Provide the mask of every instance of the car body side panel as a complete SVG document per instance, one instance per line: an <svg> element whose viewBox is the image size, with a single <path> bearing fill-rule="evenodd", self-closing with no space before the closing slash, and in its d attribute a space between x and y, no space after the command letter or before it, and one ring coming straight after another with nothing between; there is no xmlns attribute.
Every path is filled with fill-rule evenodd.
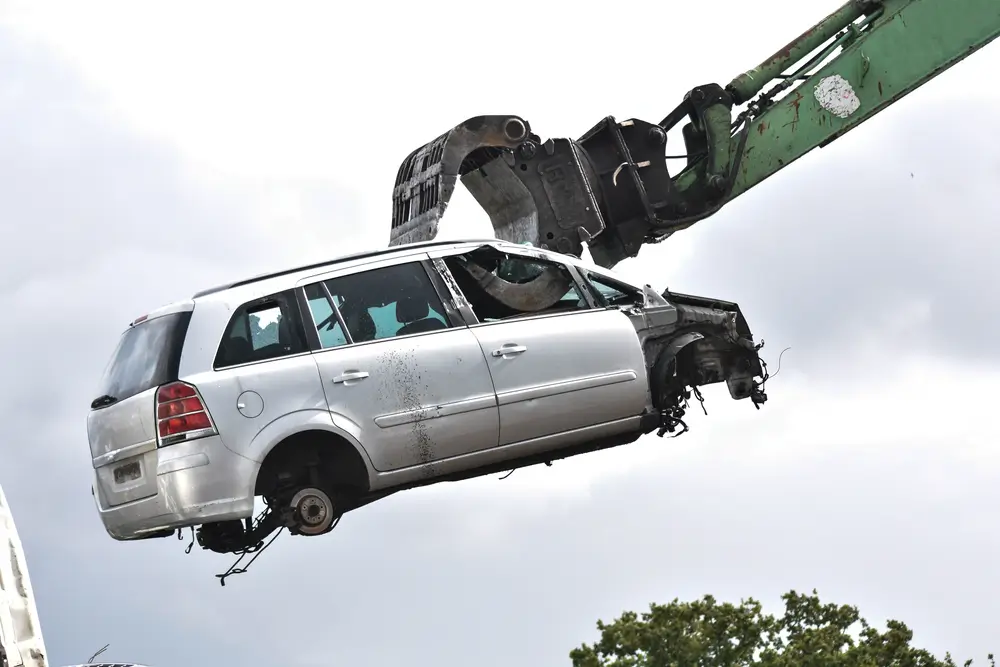
<svg viewBox="0 0 1000 667"><path fill-rule="evenodd" d="M509 469L530 458L553 460L561 458L573 446L588 446L610 438L623 438L630 442L642 432L642 417L631 417L574 430L470 453L436 462L433 466L434 477L439 478L451 476L467 477L470 471L482 470L491 466L500 469ZM425 483L427 479L424 468L408 468L385 473L379 473L371 489L376 490Z"/></svg>
<svg viewBox="0 0 1000 667"><path fill-rule="evenodd" d="M179 368L179 376L183 378L209 371L213 368L213 363L225 333L225 329L236 308L255 297L264 295L251 294L249 290L244 289L234 293L215 294L198 300L188 328L182 351Z"/></svg>
<svg viewBox="0 0 1000 667"><path fill-rule="evenodd" d="M457 455L498 446L499 429L495 394L488 369L475 336L465 326L398 338L388 338L352 345L331 348L315 354L331 412L358 425L359 439L369 456L375 470L382 472L429 464ZM356 373L366 376L345 380Z"/></svg>
<svg viewBox="0 0 1000 667"><path fill-rule="evenodd" d="M226 447L235 453L257 461L261 460L261 447L256 441L261 432L277 421L281 422L291 415L300 415L307 419L311 415L327 413L326 401L316 363L310 353L297 355L237 366L183 378L198 387Z"/></svg>
<svg viewBox="0 0 1000 667"><path fill-rule="evenodd" d="M471 327L488 361L498 399L501 445L530 440L639 415L647 408L647 379L643 353L634 327L628 317L618 310L593 309L580 311L483 323Z"/></svg>

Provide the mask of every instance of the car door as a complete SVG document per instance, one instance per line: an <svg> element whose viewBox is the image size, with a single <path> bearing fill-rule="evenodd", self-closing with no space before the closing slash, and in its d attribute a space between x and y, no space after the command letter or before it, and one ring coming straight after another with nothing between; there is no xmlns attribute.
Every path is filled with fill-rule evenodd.
<svg viewBox="0 0 1000 667"><path fill-rule="evenodd" d="M430 276L425 256L415 260L411 255L348 269L302 283L322 348L315 355L330 411L354 422L374 468L381 472L400 470L495 447L499 437L498 411L490 373L476 336L443 300Z"/></svg>
<svg viewBox="0 0 1000 667"><path fill-rule="evenodd" d="M634 327L626 315L615 309L601 308L587 299L565 264L486 245L461 255L439 254L450 274L450 283L463 294L478 321L470 327L487 360L498 400L501 445L555 436L566 444L591 437L588 428L640 415L648 402L644 358ZM549 288L517 295L527 282L540 278L549 280Z"/></svg>

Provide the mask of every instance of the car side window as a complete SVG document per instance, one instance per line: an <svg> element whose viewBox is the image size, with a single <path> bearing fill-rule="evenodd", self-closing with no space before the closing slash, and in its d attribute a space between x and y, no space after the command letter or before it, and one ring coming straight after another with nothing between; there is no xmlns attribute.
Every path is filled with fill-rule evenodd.
<svg viewBox="0 0 1000 667"><path fill-rule="evenodd" d="M319 337L322 348L336 347L347 343L347 339L341 326L324 292L319 287L312 290L307 288L308 303ZM339 307L343 303L335 295L334 300Z"/></svg>
<svg viewBox="0 0 1000 667"><path fill-rule="evenodd" d="M484 246L466 254L444 258L445 263L480 322L489 322L518 317L585 310L591 308L568 268L562 263L506 253L489 246Z"/></svg>
<svg viewBox="0 0 1000 667"><path fill-rule="evenodd" d="M239 307L231 318L217 353L215 364L216 368L266 360L308 351L292 292L284 292L250 302Z"/></svg>
<svg viewBox="0 0 1000 667"><path fill-rule="evenodd" d="M421 262L410 262L355 273L307 285L305 290L313 320L324 348L446 329L450 327L444 314L445 308ZM341 318L346 325L350 340L345 335L340 323ZM336 309L331 306L326 290L333 299Z"/></svg>
<svg viewBox="0 0 1000 667"><path fill-rule="evenodd" d="M625 284L608 277L588 271L586 277L604 306L615 306L642 305L645 299L643 294L631 286Z"/></svg>

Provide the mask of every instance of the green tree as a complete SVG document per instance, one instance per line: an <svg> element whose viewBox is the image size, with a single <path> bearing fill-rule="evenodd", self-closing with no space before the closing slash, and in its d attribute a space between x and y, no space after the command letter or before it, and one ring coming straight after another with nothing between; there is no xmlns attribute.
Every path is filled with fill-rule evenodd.
<svg viewBox="0 0 1000 667"><path fill-rule="evenodd" d="M910 646L913 632L901 621L889 621L884 633L870 626L853 606L822 603L816 593L804 595L792 591L782 596L785 606L784 615L777 617L764 613L759 602L751 598L738 605L717 602L711 595L692 602L674 601L668 605L652 604L649 611L639 614L629 611L610 623L597 622L600 638L594 645L584 644L570 652L573 667L958 667L949 654L941 660L925 650ZM995 664L991 653L987 658L991 667Z"/></svg>

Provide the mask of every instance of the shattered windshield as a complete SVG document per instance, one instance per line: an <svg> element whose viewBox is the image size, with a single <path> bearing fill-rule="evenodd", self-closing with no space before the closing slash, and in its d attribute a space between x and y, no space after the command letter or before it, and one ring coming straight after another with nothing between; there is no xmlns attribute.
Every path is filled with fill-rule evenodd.
<svg viewBox="0 0 1000 667"><path fill-rule="evenodd" d="M500 262L495 273L500 278L508 282L522 284L530 281L536 278L545 270L546 266L540 263L530 261L524 258L516 257L507 257Z"/></svg>

